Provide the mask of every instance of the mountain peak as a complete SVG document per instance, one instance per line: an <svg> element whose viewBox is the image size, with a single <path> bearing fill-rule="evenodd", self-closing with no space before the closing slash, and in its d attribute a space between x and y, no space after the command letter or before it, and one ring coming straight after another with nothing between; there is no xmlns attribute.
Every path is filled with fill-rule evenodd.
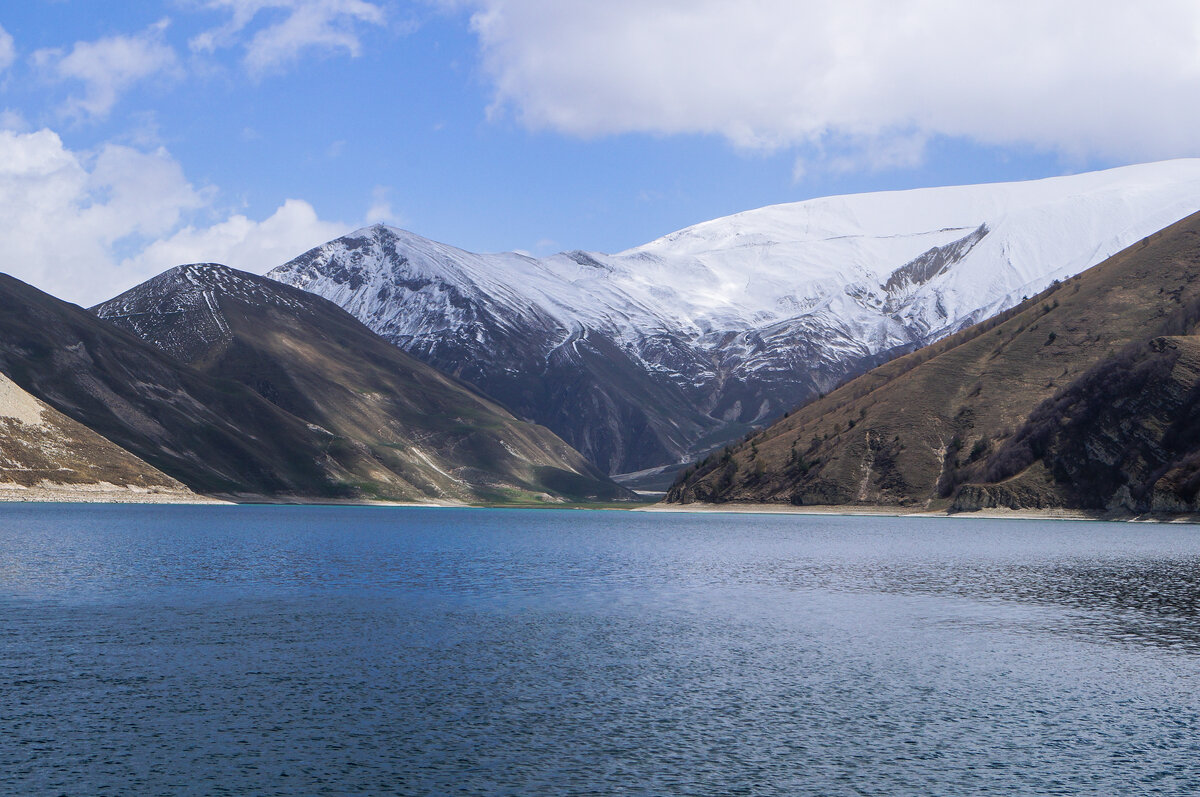
<svg viewBox="0 0 1200 797"><path fill-rule="evenodd" d="M231 300L260 308L275 307L301 312L317 298L272 280L216 263L194 263L175 267L91 309L98 317L128 328L145 339L161 338L160 347L179 359L189 361L203 351L232 338L222 303ZM177 327L179 318L186 318L195 335L160 334L160 330Z"/></svg>
<svg viewBox="0 0 1200 797"><path fill-rule="evenodd" d="M230 279L241 273L234 269L223 264L212 262L200 262L180 265L166 271L160 276L169 277L174 277L188 281L194 284L206 284L223 279Z"/></svg>
<svg viewBox="0 0 1200 797"><path fill-rule="evenodd" d="M301 306L308 297L272 280L218 263L193 263L174 267L119 295L92 308L93 312L104 318L152 313L181 312L203 304L213 309L211 300L217 296L231 297L258 304L282 305L295 308Z"/></svg>
<svg viewBox="0 0 1200 797"><path fill-rule="evenodd" d="M475 254L384 225L370 227L312 250L269 273L270 277L331 299L392 343L494 395L517 413L549 426L611 472L629 472L680 460L735 437L876 363L987 318L1200 209L1200 160L1193 158L1027 182L929 188L821 198L771 206L709 221L614 255L574 250L538 259L512 253ZM565 390L578 391L579 408L566 406Z"/></svg>
<svg viewBox="0 0 1200 797"><path fill-rule="evenodd" d="M570 495L621 497L626 494L549 431L518 420L501 407L379 338L347 312L320 296L262 277L213 263L179 266L94 309L97 315L154 345L204 374L240 383L301 423L307 433L323 435L325 452L317 462L350 491L362 490L362 495L407 500L500 500L505 496L554 501Z"/></svg>

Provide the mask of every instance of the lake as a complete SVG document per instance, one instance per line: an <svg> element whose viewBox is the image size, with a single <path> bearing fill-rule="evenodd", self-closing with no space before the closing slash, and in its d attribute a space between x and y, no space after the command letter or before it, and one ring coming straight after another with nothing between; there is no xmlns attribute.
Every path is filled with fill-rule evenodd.
<svg viewBox="0 0 1200 797"><path fill-rule="evenodd" d="M0 792L22 794L684 794L688 795L1191 794L1200 791L1200 526L1185 525L781 515L672 514L594 511L307 507L0 505Z"/></svg>

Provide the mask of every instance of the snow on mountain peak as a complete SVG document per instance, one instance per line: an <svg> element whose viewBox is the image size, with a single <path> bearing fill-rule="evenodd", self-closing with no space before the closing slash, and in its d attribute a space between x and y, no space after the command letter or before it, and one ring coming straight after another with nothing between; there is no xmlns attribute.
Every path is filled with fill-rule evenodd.
<svg viewBox="0 0 1200 797"><path fill-rule="evenodd" d="M190 318L191 334L176 341L172 335L163 338L162 348L187 360L192 349L214 345L230 337L230 330L221 305L222 298L232 298L258 308L274 306L302 310L306 307L303 295L273 281L216 263L195 263L175 267L91 309L98 317L110 320L119 319L144 338L152 337L157 329L169 326L171 317L185 315Z"/></svg>
<svg viewBox="0 0 1200 797"><path fill-rule="evenodd" d="M384 337L448 370L516 374L534 363L574 357L582 339L610 341L607 357L624 356L670 389L689 393L703 412L722 423L762 420L899 347L921 345L1012 305L1056 280L1069 277L1200 208L1200 159L1182 159L1041 180L834 196L760 208L698 224L616 254L570 251L538 259L514 253L476 254L379 224L325 244L270 272L268 276L332 299ZM525 401L533 387L525 386L513 401Z"/></svg>

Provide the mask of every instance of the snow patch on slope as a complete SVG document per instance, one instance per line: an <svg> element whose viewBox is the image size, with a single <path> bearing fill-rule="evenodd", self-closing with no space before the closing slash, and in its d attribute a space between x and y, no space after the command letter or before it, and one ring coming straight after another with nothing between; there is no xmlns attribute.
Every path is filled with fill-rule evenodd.
<svg viewBox="0 0 1200 797"><path fill-rule="evenodd" d="M275 279L310 288L395 335L420 336L472 321L467 305L473 302L492 307L499 320L532 319L568 331L582 324L630 343L657 329L699 337L714 331L757 329L803 315L831 313L854 325L891 318L921 334L940 332L978 310L1040 289L1054 279L1073 275L1200 207L1200 160L1180 160L1031 182L923 189L825 198L763 208L700 224L615 255L572 251L541 259L514 254L474 254L394 228L366 228L319 249L307 269L288 264L269 273ZM937 250L949 255L935 273L901 286L898 271ZM351 274L325 274L320 267L338 253L355 264ZM903 334L876 339L875 346L902 342ZM402 292L403 306L392 300Z"/></svg>

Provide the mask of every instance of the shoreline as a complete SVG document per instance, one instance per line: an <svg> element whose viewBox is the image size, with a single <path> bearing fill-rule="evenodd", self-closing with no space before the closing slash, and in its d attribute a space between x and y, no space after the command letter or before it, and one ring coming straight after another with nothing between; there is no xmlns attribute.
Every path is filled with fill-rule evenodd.
<svg viewBox="0 0 1200 797"><path fill-rule="evenodd" d="M713 504L709 503L659 504L635 508L630 511L666 513L718 514L811 515L878 517L897 517L963 519L1061 520L1072 521L1162 523L1195 524L1200 523L1200 515L1192 514L1166 515L1112 515L1061 508L1051 509L1013 509L993 508L952 513L943 509L915 509L877 505L821 505L801 506L759 503L741 503Z"/></svg>
<svg viewBox="0 0 1200 797"><path fill-rule="evenodd" d="M880 505L815 505L803 506L762 503L741 503L713 504L709 503L665 504L661 503L632 510L650 512L707 514L711 513L744 514L814 515L888 517L1020 519L1103 520L1109 519L1084 512L1064 509L1046 510L1029 509L1025 510L991 509L968 512L951 513L945 510L922 508L909 508Z"/></svg>
<svg viewBox="0 0 1200 797"><path fill-rule="evenodd" d="M217 506L309 506L471 509L559 509L677 514L738 514L913 518L1045 520L1146 523L1200 524L1200 514L1162 515L1108 515L1068 509L1024 509L1016 510L995 508L951 513L943 509L909 508L879 505L817 505L803 506L763 503L691 503L687 504L635 503L625 506L608 503L555 505L503 504L478 505L453 502L399 502L376 500L281 498L256 495L205 495L190 493L119 488L25 488L0 486L0 505L65 503L76 504L208 505Z"/></svg>
<svg viewBox="0 0 1200 797"><path fill-rule="evenodd" d="M0 505L30 503L117 504L178 505L226 505L232 502L218 498L184 491L152 490L111 486L35 487L21 487L6 485L0 488Z"/></svg>

